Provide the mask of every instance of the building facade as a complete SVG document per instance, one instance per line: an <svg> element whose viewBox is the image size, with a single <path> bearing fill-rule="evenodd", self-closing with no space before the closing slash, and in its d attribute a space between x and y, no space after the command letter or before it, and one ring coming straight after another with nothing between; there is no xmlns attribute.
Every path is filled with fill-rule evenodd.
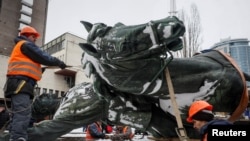
<svg viewBox="0 0 250 141"><path fill-rule="evenodd" d="M12 50L14 43L13 39L18 35L21 28L27 25L33 26L39 32L41 36L40 37L37 41L36 43L40 46L44 45L45 37L46 22L48 9L48 1L50 0L0 0L0 44L0 54L3 55L9 56Z"/></svg>
<svg viewBox="0 0 250 141"><path fill-rule="evenodd" d="M220 50L226 53L230 54L231 57L234 58L234 59L243 72L250 74L250 49L249 40L245 38L235 39L231 39L229 38L227 39L222 40L218 43L214 44L211 48L212 49ZM250 83L247 83L248 87L250 87Z"/></svg>

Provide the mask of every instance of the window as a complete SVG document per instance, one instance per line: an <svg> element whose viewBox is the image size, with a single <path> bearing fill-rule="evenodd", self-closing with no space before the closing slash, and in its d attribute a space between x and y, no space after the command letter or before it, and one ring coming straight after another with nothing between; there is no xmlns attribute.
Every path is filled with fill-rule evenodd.
<svg viewBox="0 0 250 141"><path fill-rule="evenodd" d="M66 81L69 87L72 88L75 84L75 77L71 76L73 77L67 76L64 77L64 78Z"/></svg>
<svg viewBox="0 0 250 141"><path fill-rule="evenodd" d="M26 24L30 24L31 22L31 17L24 14L21 14L21 16L19 20L21 22L25 23Z"/></svg>
<svg viewBox="0 0 250 141"><path fill-rule="evenodd" d="M40 95L41 88L40 87L36 87L35 90L35 94Z"/></svg>
<svg viewBox="0 0 250 141"><path fill-rule="evenodd" d="M49 89L49 94L53 94L53 89Z"/></svg>
<svg viewBox="0 0 250 141"><path fill-rule="evenodd" d="M57 98L58 97L59 91L57 90L55 90L55 94Z"/></svg>
<svg viewBox="0 0 250 141"><path fill-rule="evenodd" d="M63 91L61 91L61 97L65 96L65 92Z"/></svg>
<svg viewBox="0 0 250 141"><path fill-rule="evenodd" d="M47 88L43 88L43 94L46 94L47 92Z"/></svg>
<svg viewBox="0 0 250 141"><path fill-rule="evenodd" d="M33 15L32 14L32 9L29 7L24 5L23 4L20 12L29 16Z"/></svg>
<svg viewBox="0 0 250 141"><path fill-rule="evenodd" d="M66 40L62 41L62 44L61 49L65 49L66 45L66 41L64 41Z"/></svg>
<svg viewBox="0 0 250 141"><path fill-rule="evenodd" d="M27 6L32 7L33 5L33 0L22 0L21 3Z"/></svg>

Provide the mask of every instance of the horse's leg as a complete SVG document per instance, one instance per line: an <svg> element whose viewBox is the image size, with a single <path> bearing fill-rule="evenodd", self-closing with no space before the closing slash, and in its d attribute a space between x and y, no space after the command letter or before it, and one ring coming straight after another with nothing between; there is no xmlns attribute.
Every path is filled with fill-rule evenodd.
<svg viewBox="0 0 250 141"><path fill-rule="evenodd" d="M82 127L83 125L87 125L101 119L105 117L107 112L104 107L106 107L107 102L99 97L93 92L92 87L76 87L76 88L68 92L68 93L72 94L70 96L66 98L64 102L62 102L60 106L55 115L53 120L50 120L44 121L28 130L29 137L28 141L54 141L59 137L69 132L74 129Z"/></svg>

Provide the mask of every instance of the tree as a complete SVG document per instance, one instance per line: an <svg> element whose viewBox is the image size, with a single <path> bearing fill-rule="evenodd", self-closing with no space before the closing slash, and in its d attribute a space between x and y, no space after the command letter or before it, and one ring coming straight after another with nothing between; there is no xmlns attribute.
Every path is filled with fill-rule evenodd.
<svg viewBox="0 0 250 141"><path fill-rule="evenodd" d="M196 4L192 3L190 9L190 16L183 10L180 11L178 16L184 23L186 28L186 32L183 37L183 49L175 53L174 53L176 57L192 57L194 53L200 51L203 40L201 33L202 33L202 29L201 25L199 12L197 7Z"/></svg>

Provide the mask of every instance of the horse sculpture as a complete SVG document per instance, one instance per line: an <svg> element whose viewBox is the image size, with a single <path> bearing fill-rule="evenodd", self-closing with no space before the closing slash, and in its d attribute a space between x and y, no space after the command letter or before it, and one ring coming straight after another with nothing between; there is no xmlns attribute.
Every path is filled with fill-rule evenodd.
<svg viewBox="0 0 250 141"><path fill-rule="evenodd" d="M54 116L53 120L44 121L28 130L30 141L53 141L60 136L69 132L73 129L78 128L91 123L100 119L104 119L113 124L124 124L143 131L147 131L155 137L160 137L173 138L178 136L174 129L177 127L176 119L173 110L164 71L168 67L175 92L175 97L178 104L184 126L190 139L199 137L190 124L186 122L187 112L189 106L193 101L203 99L214 105L215 112L227 112L232 116L228 119L233 122L238 119L247 106L248 101L248 97L246 89L246 80L250 81L249 75L241 72L235 64L230 62L231 58L218 51L212 51L207 53L196 55L191 58L171 58L171 51L181 50L182 44L180 37L184 35L185 29L183 23L175 17L168 17L164 19L156 21L152 21L146 24L131 26L126 26L121 23L116 24L113 28L102 23L92 24L88 22L82 21L86 29L89 33L87 43L81 43L80 46L84 51L81 61L84 66L83 68L88 76L92 75L93 79L93 83L89 83L83 82L70 89L62 100Z"/></svg>
<svg viewBox="0 0 250 141"><path fill-rule="evenodd" d="M82 22L89 32L88 43L79 44L85 52L82 62L86 66L85 71L91 70L90 74L95 74L95 85L96 93L103 96L105 92L100 90L103 85L108 85L112 91L126 93L126 95L141 96L145 96L150 98L152 103L154 103L164 111L173 115L168 89L165 78L164 70L167 66L170 72L176 94L176 99L180 105L183 119L185 119L188 107L193 101L201 99L206 100L215 106L214 110L220 112L227 112L231 114L230 121L235 121L246 108L248 101L248 96L246 88L246 77L249 82L249 76L241 71L237 65L231 57L219 51L213 51L206 53L197 55L191 58L178 58L168 61L169 55L165 53L171 51L179 50L181 45L180 37L184 32L182 24L176 17L169 17L165 19L138 26L126 26L122 24L117 24L112 28L100 23L93 25L87 22Z"/></svg>

